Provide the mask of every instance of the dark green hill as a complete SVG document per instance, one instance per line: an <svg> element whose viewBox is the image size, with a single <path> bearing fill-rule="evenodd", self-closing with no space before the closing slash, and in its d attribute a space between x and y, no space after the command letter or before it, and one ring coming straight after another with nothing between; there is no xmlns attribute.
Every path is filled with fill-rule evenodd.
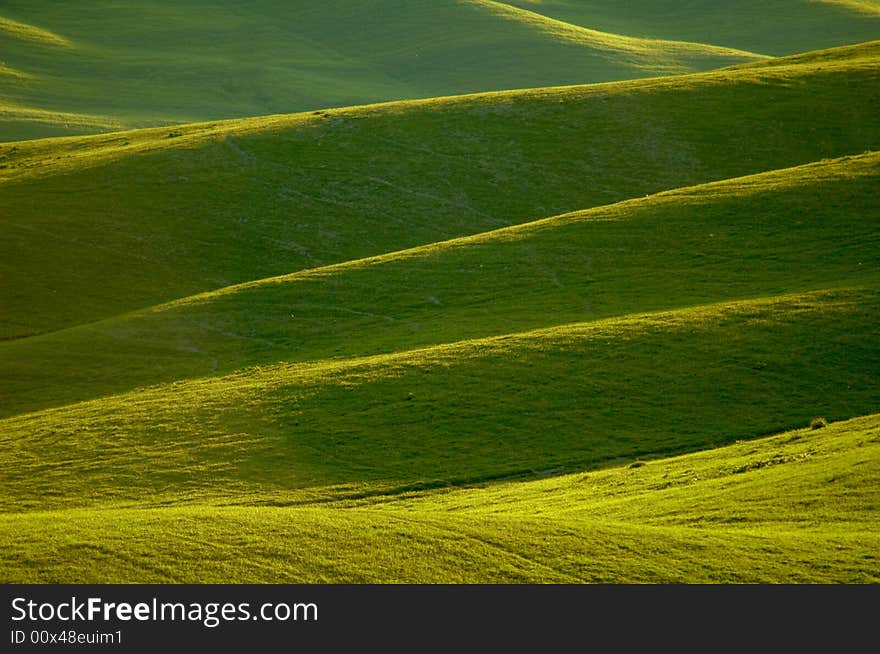
<svg viewBox="0 0 880 654"><path fill-rule="evenodd" d="M8 339L55 330L233 284L379 254L676 188L880 148L878 44L787 61L678 78L471 96L101 136L27 142L0 146L0 277L1 335Z"/></svg>
<svg viewBox="0 0 880 654"><path fill-rule="evenodd" d="M244 3L196 0L63 3L47 0L7 0L0 8L0 46L4 55L0 72L0 141L143 126L291 112L380 101L439 96L469 92L605 81L703 70L758 58L756 54L704 44L639 39L620 34L608 34L524 13L509 6L475 0L392 0L316 2L268 0Z"/></svg>
<svg viewBox="0 0 880 654"><path fill-rule="evenodd" d="M0 582L422 582L774 582L872 583L880 580L880 416L880 40L702 73L609 83L475 94L82 136L0 143ZM645 41L580 27L489 0L336 4L332 7L265 1L207 12L208 2L176 3L5 4L0 11L0 44L16 43L0 66L0 88L19 93L0 109L12 121L101 131L150 114L176 96L186 111L227 110L224 93L252 108L278 100L259 91L267 79L282 97L301 70L330 93L378 93L376 71L398 84L477 84L468 61L502 74L508 47L535 58L535 79L558 54L584 56L583 66L622 67L636 75L684 70L737 54L688 43ZM779 2L765 6L826 16L829 40L840 34L843 12L873 21L874 1ZM287 43L294 66L268 64L280 34L292 34L282 15L317 40ZM681 29L697 29L709 4L695 0ZM241 90L251 63L268 76ZM588 6L547 0L547 13ZM332 52L321 38L344 25ZM617 16L609 3L590 3L590 9ZM399 9L390 23L379 10Z"/></svg>
<svg viewBox="0 0 880 654"><path fill-rule="evenodd" d="M148 384L226 373L255 364L316 360L388 352L623 315L788 293L857 286L878 287L880 154L874 153L674 191L411 250L242 284L92 324L0 344L0 365L5 415L102 396ZM767 430L786 428L788 424L771 424Z"/></svg>
<svg viewBox="0 0 880 654"><path fill-rule="evenodd" d="M733 2L719 2L715 0L639 0L623 2L616 0L509 0L506 4L572 23L610 32L621 32L638 37L703 42L738 48L775 56L789 55L810 50L839 46L877 39L880 34L880 4L875 0L737 0Z"/></svg>
<svg viewBox="0 0 880 654"><path fill-rule="evenodd" d="M281 363L199 380L169 384L1 421L0 482L6 512L119 503L147 505L194 502L290 504L314 498L389 492L495 478L535 471L588 469L615 459L702 449L804 425L816 415L834 419L868 414L880 401L877 291L856 289L792 295L607 319L377 356L301 364Z"/></svg>

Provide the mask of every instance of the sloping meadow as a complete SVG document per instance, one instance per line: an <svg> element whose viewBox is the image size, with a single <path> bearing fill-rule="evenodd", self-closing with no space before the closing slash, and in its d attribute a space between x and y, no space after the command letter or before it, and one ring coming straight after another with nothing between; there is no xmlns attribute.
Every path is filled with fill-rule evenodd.
<svg viewBox="0 0 880 654"><path fill-rule="evenodd" d="M536 90L349 109L93 137L27 142L0 146L0 246L6 255L0 261L0 300L6 309L0 318L0 335L15 338L56 330L242 282L390 252L687 186L879 149L877 44L760 65L698 75L604 85Z"/></svg>
<svg viewBox="0 0 880 654"><path fill-rule="evenodd" d="M3 581L318 582L877 581L877 418L880 371L878 42L701 74L589 86L535 89L0 145L0 329L0 539ZM489 1L462 3L523 27L541 19ZM575 34L551 21L538 30L574 40Z"/></svg>

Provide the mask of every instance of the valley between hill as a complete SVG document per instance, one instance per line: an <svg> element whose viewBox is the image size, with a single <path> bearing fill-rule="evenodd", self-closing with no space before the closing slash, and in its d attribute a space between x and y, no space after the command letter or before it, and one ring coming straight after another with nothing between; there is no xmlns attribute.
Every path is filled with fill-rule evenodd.
<svg viewBox="0 0 880 654"><path fill-rule="evenodd" d="M112 49L120 77L138 62L144 31L109 33L100 49L85 39L98 17L52 12L45 3L4 7L0 36L19 45L0 70L0 83L39 111L94 112L96 134L42 139L30 118L6 122L21 137L0 146L0 582L514 583L877 583L880 579L880 319L880 41L805 52L770 58L730 52L738 27L732 23L717 47L697 42L700 21L653 22L653 36L617 35L622 15L611 3L473 1L400 4L399 26L367 22L358 37L376 42L375 30L408 30L431 12L450 12L477 34L493 26L492 48L519 38L569 56L601 58L610 82L490 91L476 75L460 88L485 92L330 108L294 113L216 120L195 106L136 130L130 113L106 114L100 84L76 90L97 103L90 107L34 81L23 62L63 79L74 60L88 79ZM873 3L777 3L829 21L829 35L876 20ZM351 81L327 82L337 71L315 42L316 74L341 103L355 97ZM364 75L384 70L399 83L406 49L364 62ZM217 14L199 38L258 18L244 9ZM435 78L412 69L424 93L457 88L438 66ZM316 9L297 28L314 35L327 18ZM280 107L269 101L224 108L224 115ZM436 33L420 54L449 57ZM182 69L157 78L156 98L167 92ZM143 25L147 5L132 4L132 25ZM351 3L345 20L363 21L361 4ZM363 46L352 36L347 61ZM181 3L175 21L198 4Z"/></svg>

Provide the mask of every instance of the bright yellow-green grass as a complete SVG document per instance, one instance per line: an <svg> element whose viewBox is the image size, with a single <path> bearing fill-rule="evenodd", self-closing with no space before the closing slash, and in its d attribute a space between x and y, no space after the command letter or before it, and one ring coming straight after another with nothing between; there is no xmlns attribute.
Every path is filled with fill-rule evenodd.
<svg viewBox="0 0 880 654"><path fill-rule="evenodd" d="M880 400L878 383L880 294L875 290L854 288L717 304L593 321L370 357L270 365L187 382L179 382L2 420L1 494L4 510L85 506L111 501L156 504L205 497L224 502L256 492L287 502L314 495L366 493L506 476L532 470L584 469L612 459L703 448L803 425L816 415L838 420L871 412Z"/></svg>
<svg viewBox="0 0 880 654"><path fill-rule="evenodd" d="M331 3L282 0L261 0L245 3L195 0L62 3L49 0L7 0L0 8L0 62L30 75L28 79L0 77L0 92L11 104L34 110L0 122L0 141L107 130L101 122L131 127L297 111L397 99L440 96L458 93L616 80L709 69L762 57L736 48L639 38L568 24L503 4L484 0L337 0ZM69 114L102 117L97 121L65 117ZM801 50L832 44L809 42Z"/></svg>
<svg viewBox="0 0 880 654"><path fill-rule="evenodd" d="M768 65L654 80L461 97L91 137L40 140L0 146L0 304L0 331L5 339L46 332L242 282L393 251L666 190L880 148L880 125L875 108L880 100L880 45L876 43Z"/></svg>
<svg viewBox="0 0 880 654"><path fill-rule="evenodd" d="M876 0L738 0L734 1L702 0L588 0L509 0L506 4L573 24L610 32L619 32L648 39L668 39L712 43L777 56L876 39L880 33L880 3Z"/></svg>
<svg viewBox="0 0 880 654"><path fill-rule="evenodd" d="M490 582L878 582L880 428L880 41L684 76L428 99L0 145L0 582ZM235 53L230 24L283 5L267 2L214 12L201 23L193 0L175 5L95 3L80 11L41 3L3 4L0 36L41 65L79 63L45 86L21 60L0 61L0 86L57 92L52 105L4 95L9 111L55 111L86 122L131 115L69 104L77 92L102 104L101 82L67 93L81 80L96 80L94 60L111 57L104 79L155 63L144 40L151 25L213 53ZM454 69L437 63L450 50L493 66L481 48L513 32L631 67L674 66L694 45L633 40L488 0L395 4L398 20L386 25L362 3L337 3L332 26L324 9L284 5L305 34L363 24L361 33L344 28L351 58L373 72L375 60L356 56L359 41L387 28L396 34L382 65L433 52L436 80L418 63L389 77L434 83ZM438 20L452 10L469 14L452 41L426 38L417 20ZM314 79L330 79L325 46L291 39L289 47L314 52ZM813 2L826 15L873 19L870 7ZM179 66L156 76L156 102L191 61L178 55ZM88 30L109 16L118 25L93 43ZM470 50L461 46L470 28L487 32ZM247 24L270 47L278 19L267 32Z"/></svg>
<svg viewBox="0 0 880 654"><path fill-rule="evenodd" d="M880 515L880 416L874 415L814 430L804 429L682 457L630 463L599 471L444 490L391 498L372 498L334 505L308 503L297 506L226 506L199 504L174 507L113 507L0 515L1 582L148 582L387 583L391 582L686 583L768 582L877 583L880 579Z"/></svg>

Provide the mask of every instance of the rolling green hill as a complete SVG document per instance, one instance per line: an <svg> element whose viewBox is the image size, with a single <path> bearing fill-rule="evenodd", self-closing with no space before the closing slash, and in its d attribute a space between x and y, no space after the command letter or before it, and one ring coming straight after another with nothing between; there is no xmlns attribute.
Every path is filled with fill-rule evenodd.
<svg viewBox="0 0 880 654"><path fill-rule="evenodd" d="M122 507L0 514L1 582L320 583L484 583L488 582L537 583L876 583L880 580L878 494L880 483L880 418L875 415L813 431L801 430L682 457L528 481L521 480L391 498L373 498L338 505Z"/></svg>
<svg viewBox="0 0 880 654"><path fill-rule="evenodd" d="M880 40L698 73L594 84L493 92L0 144L0 582L880 582L880 448ZM292 59L311 62L313 78L347 93L376 92L375 72L403 87L475 83L496 64L479 48L523 44L522 54L543 52L529 72L538 81L553 52L587 57L620 78L708 66L719 50L678 40L639 40L562 15L588 6L563 2L515 4L479 0L393 4L396 20L356 2L334 8L265 2L203 14L207 4L190 0L171 7L96 2L85 9L13 2L0 9L0 41L17 44L0 66L0 84L36 94L2 97L27 109L88 117L96 130L132 124L132 109L152 110L139 94L125 92L113 112L102 108L114 83L161 64L152 95L178 96L194 117L220 97L175 90L190 74L207 83L225 56L246 53L243 26L267 48L235 61L283 77L294 69L265 63L279 33L316 36L288 42ZM873 2L769 3L827 20L830 40L846 21L874 21ZM274 99L216 85L250 113ZM481 73L439 63L453 51L486 67ZM192 39L165 52L157 35ZM33 76L32 66L55 69L51 83ZM609 3L593 3L591 11L622 17ZM693 1L693 30L709 5ZM332 49L319 37L345 26ZM362 88L338 72L365 74ZM206 57L193 69L192 48Z"/></svg>
<svg viewBox="0 0 880 654"><path fill-rule="evenodd" d="M90 2L86 5L36 0L8 0L0 10L0 45L3 49L3 65L15 72L0 75L0 139L9 140L133 127L288 112L398 99L442 96L457 93L605 81L701 70L754 59L761 55L704 44L649 40L591 30L523 12L507 5L479 0L388 0L323 3L262 0L245 4L196 0L169 2Z"/></svg>
<svg viewBox="0 0 880 654"><path fill-rule="evenodd" d="M383 101L484 91L607 81L709 69L767 55L776 56L872 40L880 37L880 7L871 0L832 1L786 0L736 2L615 2L444 0L312 3L263 0L246 4L192 0L172 2L95 2L74 5L41 0L7 0L0 11L0 92L0 140L10 140L306 110Z"/></svg>
<svg viewBox="0 0 880 654"><path fill-rule="evenodd" d="M880 343L878 294L875 290L847 289L737 302L588 322L371 357L266 366L188 382L180 382L4 420L0 475L4 510L81 506L110 500L145 503L179 502L191 495L225 502L260 490L276 501L289 501L288 489L308 489L306 496L396 489L505 476L532 469L585 468L620 457L684 451L753 437L804 424L819 414L836 420L869 413L880 400L877 382Z"/></svg>
<svg viewBox="0 0 880 654"><path fill-rule="evenodd" d="M242 284L72 329L0 344L5 415L83 400L159 382L231 372L245 366L382 353L582 321L785 293L878 284L880 154L872 153L674 191L409 250ZM645 277L645 270L663 270L665 274Z"/></svg>
<svg viewBox="0 0 880 654"><path fill-rule="evenodd" d="M880 32L880 3L875 0L738 0L734 2L718 2L714 0L641 0L622 2L614 0L508 0L507 4L573 24L645 38L705 42L778 56L878 39Z"/></svg>
<svg viewBox="0 0 880 654"><path fill-rule="evenodd" d="M876 107L880 99L880 45L874 44L714 73L623 83L470 96L239 121L71 139L51 139L0 146L0 249L9 254L0 261L1 336L11 338L60 329L237 283L398 250L679 187L880 149Z"/></svg>

